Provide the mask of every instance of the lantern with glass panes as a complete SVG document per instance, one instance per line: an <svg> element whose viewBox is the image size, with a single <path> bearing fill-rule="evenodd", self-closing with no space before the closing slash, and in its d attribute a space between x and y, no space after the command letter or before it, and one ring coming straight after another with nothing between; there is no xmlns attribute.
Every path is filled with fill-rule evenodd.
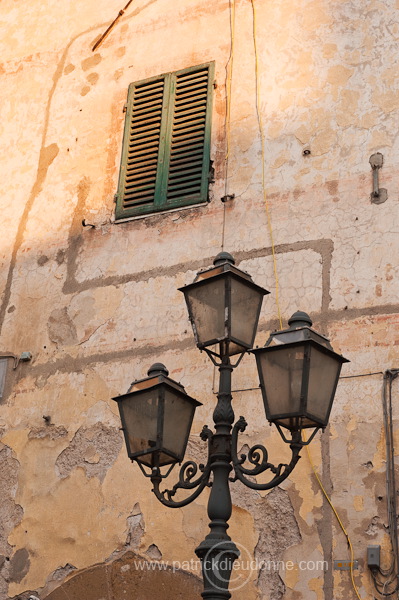
<svg viewBox="0 0 399 600"><path fill-rule="evenodd" d="M214 261L214 267L200 272L192 283L180 289L184 294L198 349L203 349L215 357L230 356L238 354L242 354L253 346L263 298L269 292L255 284L248 274L234 266L235 262L232 256L226 252L221 252Z"/></svg>
<svg viewBox="0 0 399 600"><path fill-rule="evenodd" d="M328 339L310 328L313 322L306 313L298 311L288 320L289 328L272 334L264 347L250 351L256 356L258 371L266 415L269 422L274 423L285 441L287 441L282 428L292 432L314 427L310 442L319 428L325 428L328 422L342 365L347 359L334 352Z"/></svg>
<svg viewBox="0 0 399 600"><path fill-rule="evenodd" d="M311 328L312 322L306 313L296 312L289 321L290 328L272 334L264 347L252 351L263 298L269 292L254 283L247 273L237 268L231 254L222 251L215 259L214 266L199 272L194 282L182 288L198 348L205 351L220 372L217 402L213 413L214 431L204 425L200 437L208 446L206 463L200 465L190 459L181 466L177 483L170 489L161 490L162 480L167 477L174 465L182 462L195 410L201 404L186 394L182 385L170 379L163 364L154 364L148 372L148 378L134 382L126 395L117 397L128 454L151 479L155 496L167 507L183 507L196 499L205 487L210 487L208 509L210 532L195 550L202 563L204 585L203 600L228 600L231 595L228 590L234 560L240 555L238 549L226 532L232 509L230 483L238 480L254 490L270 490L288 477L299 460L299 454L305 442L302 438L303 429L314 428L311 439L317 430L327 425L341 368L346 359L334 352L328 340ZM243 416L234 423L231 389L231 374L247 351L255 353L267 420L275 424L291 451L291 461L274 465L269 462L267 449L261 444L256 444L245 454L238 454L239 436L248 426ZM268 482L259 482L256 477L266 472L272 474ZM185 498L175 498L182 489L189 493Z"/></svg>
<svg viewBox="0 0 399 600"><path fill-rule="evenodd" d="M186 394L183 386L168 377L168 371L162 363L155 363L148 371L148 377L144 379L133 382L127 393L114 398L118 404L126 446L129 458L136 461L145 475L147 475L145 468L157 469L169 465L171 469L176 463L182 463L194 415L195 408L202 404Z"/></svg>

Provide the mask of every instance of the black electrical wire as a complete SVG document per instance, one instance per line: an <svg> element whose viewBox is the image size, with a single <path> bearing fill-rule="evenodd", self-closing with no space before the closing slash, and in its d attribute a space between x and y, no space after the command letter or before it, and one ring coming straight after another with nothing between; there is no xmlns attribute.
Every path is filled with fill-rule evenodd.
<svg viewBox="0 0 399 600"><path fill-rule="evenodd" d="M375 576L375 572L374 574L372 569L371 572L374 584L377 592L381 595L385 597L391 596L397 592L399 588L397 583L393 591L388 592L384 592L384 588L392 582L388 583L388 582L384 583L378 582L378 581ZM383 589L378 589L381 588Z"/></svg>
<svg viewBox="0 0 399 600"><path fill-rule="evenodd" d="M387 484L387 498L389 514L389 529L394 556L395 567L396 571L395 576L398 581L399 553L397 527L397 511L395 475L394 448L393 428L392 407L392 382L398 375L398 371L389 370L385 374L385 400L387 396L386 389L388 386L387 429L387 439L389 443L387 447Z"/></svg>
<svg viewBox="0 0 399 600"><path fill-rule="evenodd" d="M397 508L395 474L394 449L393 421L392 410L392 383L399 373L398 369L385 370L383 381L382 394L383 415L386 445L386 487L388 519L388 527L393 555L393 559L389 568L385 570L379 568L370 570L374 586L378 594L384 597L390 597L399 592L399 550L397 526ZM378 579L378 574L387 579L384 582ZM386 588L395 585L393 590L386 592Z"/></svg>
<svg viewBox="0 0 399 600"><path fill-rule="evenodd" d="M374 568L372 569L372 573L375 583L380 585L382 586L386 585L392 582L383 581L379 580L377 575L379 574L386 578L390 576L393 573L394 569L394 562L392 562L391 568L387 570L386 573L382 572L379 568Z"/></svg>

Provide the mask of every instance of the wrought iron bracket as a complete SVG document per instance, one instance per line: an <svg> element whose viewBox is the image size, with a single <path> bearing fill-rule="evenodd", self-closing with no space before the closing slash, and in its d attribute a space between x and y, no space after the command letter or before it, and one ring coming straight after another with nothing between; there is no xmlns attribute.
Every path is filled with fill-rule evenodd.
<svg viewBox="0 0 399 600"><path fill-rule="evenodd" d="M304 441L302 438L302 429L299 433L299 439L296 443L300 445L301 447L309 445L311 441L312 441L316 434L320 429L320 427L315 427L310 436L309 439L308 439ZM290 444L292 440L288 440L285 435L282 427L277 423L275 423L276 427L282 438L285 443ZM324 432L324 427L323 430Z"/></svg>
<svg viewBox="0 0 399 600"><path fill-rule="evenodd" d="M209 481L211 473L211 444L213 436L212 431L206 426L204 426L200 435L201 439L208 442L208 459L206 465L201 464L197 465L195 461L187 461L182 465L180 469L178 482L174 485L172 489L160 491L160 483L165 476L162 476L159 468L153 468L151 475L151 481L154 486L152 490L157 498L163 505L174 508L179 508L189 504L198 497L206 486L210 485ZM179 490L192 490L196 489L191 495L179 501L172 499ZM199 471L200 475L196 477Z"/></svg>
<svg viewBox="0 0 399 600"><path fill-rule="evenodd" d="M210 359L214 366L219 367L222 365L222 361L220 358L220 355L212 351L208 348L203 349ZM237 355L239 356L237 360L234 364L230 363L233 369L237 367L240 363L247 351L246 350ZM216 360L216 358L219 358L219 360Z"/></svg>
<svg viewBox="0 0 399 600"><path fill-rule="evenodd" d="M268 451L263 445L259 444L255 445L249 450L248 454L237 455L238 436L239 432L244 432L247 426L244 416L240 418L233 427L232 436L232 446L231 450L233 466L235 474L234 480L239 480L251 489L260 490L266 490L274 488L287 478L294 468L300 458L299 454L302 447L300 432L294 432L290 445L292 456L291 460L289 464L281 463L276 466L268 461ZM268 483L258 483L247 478L246 476L254 477L269 470L274 476ZM242 465L247 461L255 466L247 468Z"/></svg>

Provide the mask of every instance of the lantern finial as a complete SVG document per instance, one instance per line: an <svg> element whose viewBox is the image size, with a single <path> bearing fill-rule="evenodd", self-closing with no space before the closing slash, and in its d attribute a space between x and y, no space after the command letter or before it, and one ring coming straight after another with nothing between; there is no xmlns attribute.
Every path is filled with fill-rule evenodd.
<svg viewBox="0 0 399 600"><path fill-rule="evenodd" d="M289 318L288 323L291 329L295 329L299 327L303 327L306 326L311 327L312 325L312 321L309 315L306 313L302 311L297 311Z"/></svg>
<svg viewBox="0 0 399 600"><path fill-rule="evenodd" d="M163 363L154 363L149 369L147 373L149 377L160 374L167 376L169 375L169 372L166 367Z"/></svg>
<svg viewBox="0 0 399 600"><path fill-rule="evenodd" d="M213 262L214 266L219 266L224 263L227 262L234 265L235 264L235 260L231 254L227 252L220 252L215 258Z"/></svg>

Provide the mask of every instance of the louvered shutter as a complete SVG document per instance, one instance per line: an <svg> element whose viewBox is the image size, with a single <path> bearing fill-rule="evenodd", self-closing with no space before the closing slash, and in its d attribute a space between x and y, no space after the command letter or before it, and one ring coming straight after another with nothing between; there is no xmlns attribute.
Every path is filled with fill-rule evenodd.
<svg viewBox="0 0 399 600"><path fill-rule="evenodd" d="M208 190L211 108L211 100L213 85L213 64L208 64L161 76L129 85L129 90L117 200L116 219L158 211L207 201Z"/></svg>
<svg viewBox="0 0 399 600"><path fill-rule="evenodd" d="M175 75L174 92L173 121L169 148L170 152L168 173L167 200L168 204L174 203L180 199L191 197L202 198L208 185L209 153L204 152L205 144L210 142L206 139L207 130L206 125L209 78L209 66L200 69ZM208 154L208 164L204 165L205 155Z"/></svg>
<svg viewBox="0 0 399 600"><path fill-rule="evenodd" d="M118 195L119 205L117 209L121 217L129 215L133 209L153 205L156 194L157 178L160 147L161 127L165 119L163 115L165 83L164 77L158 79L132 84L129 87L120 175Z"/></svg>

